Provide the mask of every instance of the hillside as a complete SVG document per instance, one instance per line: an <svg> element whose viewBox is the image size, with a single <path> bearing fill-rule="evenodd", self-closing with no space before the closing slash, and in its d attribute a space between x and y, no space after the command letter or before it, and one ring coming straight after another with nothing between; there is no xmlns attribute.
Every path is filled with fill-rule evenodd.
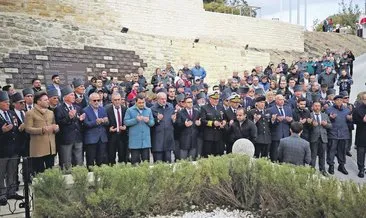
<svg viewBox="0 0 366 218"><path fill-rule="evenodd" d="M300 52L271 50L267 50L270 54L271 61L275 63L279 63L282 58L286 59L289 64L293 60L298 60L299 56L304 56L308 57L311 56L315 58L320 57L324 53L327 48L331 49L333 51L344 51L345 49L349 49L353 52L356 57L366 52L366 41L359 37L352 35L341 34L318 32L304 32L304 44L305 52L301 53Z"/></svg>

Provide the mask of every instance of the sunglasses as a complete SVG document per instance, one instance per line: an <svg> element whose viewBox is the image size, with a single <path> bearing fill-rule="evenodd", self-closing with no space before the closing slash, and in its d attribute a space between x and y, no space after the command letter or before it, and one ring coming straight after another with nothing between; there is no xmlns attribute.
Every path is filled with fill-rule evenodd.
<svg viewBox="0 0 366 218"><path fill-rule="evenodd" d="M98 99L96 99L91 101L95 102L100 102L102 100Z"/></svg>

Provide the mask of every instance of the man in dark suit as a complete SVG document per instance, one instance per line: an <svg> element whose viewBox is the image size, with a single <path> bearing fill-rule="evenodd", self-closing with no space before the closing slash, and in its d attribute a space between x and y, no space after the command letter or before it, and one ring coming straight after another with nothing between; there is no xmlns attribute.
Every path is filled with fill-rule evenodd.
<svg viewBox="0 0 366 218"><path fill-rule="evenodd" d="M281 139L279 144L278 151L278 159L280 163L288 163L296 165L301 165L310 164L311 160L311 154L309 142L308 142L300 137L302 130L302 124L298 122L295 122L291 123L291 136Z"/></svg>
<svg viewBox="0 0 366 218"><path fill-rule="evenodd" d="M85 88L83 80L77 79L72 82L74 90L75 96L75 104L79 106L82 109L86 107L87 105L87 100L84 95L85 95Z"/></svg>
<svg viewBox="0 0 366 218"><path fill-rule="evenodd" d="M193 108L193 100L191 96L187 96L185 100L186 107L184 109L180 110L177 116L177 122L176 120L177 127L180 131L179 139L180 153L180 158L185 159L190 158L191 160L195 160L197 153L197 139L199 131L198 127L202 124L199 115L199 111Z"/></svg>
<svg viewBox="0 0 366 218"><path fill-rule="evenodd" d="M58 74L54 74L54 76L53 74L51 78L52 80L52 84L48 85L46 89L48 93L49 90L57 90L57 94L60 99L61 97L61 91L60 82L60 78Z"/></svg>
<svg viewBox="0 0 366 218"><path fill-rule="evenodd" d="M108 129L108 144L107 148L108 154L108 163L112 165L116 164L116 152L118 152L118 162L121 163L123 162L127 164L128 156L127 129L124 123L123 119L125 115L127 108L122 105L122 96L118 93L114 93L116 94L112 94L112 104L106 107L106 111L108 118L109 122Z"/></svg>
<svg viewBox="0 0 366 218"><path fill-rule="evenodd" d="M61 91L63 103L58 106L55 110L55 115L56 123L59 125L60 131L57 136L57 142L59 154L59 162L61 169L69 170L72 164L81 166L83 163L83 154L82 131L82 123L85 118L85 114L82 114L80 107L75 104L75 96L73 90L70 86L65 86Z"/></svg>
<svg viewBox="0 0 366 218"><path fill-rule="evenodd" d="M271 161L277 161L278 159L278 148L280 140L281 139L289 136L290 132L290 125L293 120L293 118L292 111L290 107L284 106L284 102L285 100L283 96L281 95L276 95L275 99L276 103L273 107L269 108L268 111L271 116L271 124L272 142L270 148L270 157Z"/></svg>
<svg viewBox="0 0 366 218"><path fill-rule="evenodd" d="M49 100L49 105L48 109L54 112L55 112L56 107L59 105L60 101L59 101L60 99L58 98L60 98L58 94L58 91L55 89L51 89L53 90L48 90L47 93Z"/></svg>
<svg viewBox="0 0 366 218"><path fill-rule="evenodd" d="M353 120L353 121L356 125L356 135L355 144L357 147L357 163L359 171L358 176L363 179L365 172L365 165L366 143L366 136L365 138L366 132L366 93L362 94L360 98L361 104L360 104L354 109L352 114Z"/></svg>
<svg viewBox="0 0 366 218"><path fill-rule="evenodd" d="M225 119L227 122L228 123L233 123L233 122L236 118L236 111L238 110L241 100L239 95L235 93L234 93L228 98L229 102L229 107L228 109L224 111ZM228 134L225 134L223 138L224 138L226 146L226 154L232 153L232 147L234 142L230 140L230 138Z"/></svg>
<svg viewBox="0 0 366 218"><path fill-rule="evenodd" d="M313 103L313 111L310 115L312 119L311 128L310 142L311 150L311 166L315 168L316 159L318 155L319 159L319 169L322 174L326 176L327 174L325 167L325 157L327 146L328 141L327 130L331 129L332 125L327 114L321 112L321 101L317 101Z"/></svg>
<svg viewBox="0 0 366 218"><path fill-rule="evenodd" d="M243 87L239 87L238 91L240 96L242 100L241 107L245 108L247 110L251 110L249 109L254 108L255 103L254 101L251 97L247 96L249 91L249 87L245 87L241 86Z"/></svg>
<svg viewBox="0 0 366 218"><path fill-rule="evenodd" d="M209 99L209 103L201 108L201 114L200 114L203 130L203 146L202 157L208 157L208 155L222 155L224 152L224 148L223 137L224 129L227 123L224 119L224 113L222 107L218 106L219 98L219 93L213 91L208 94Z"/></svg>
<svg viewBox="0 0 366 218"><path fill-rule="evenodd" d="M89 105L83 110L86 115L84 122L84 130L85 128L84 137L84 142L86 145L86 157L87 167L93 166L95 163L99 166L102 164L106 163L106 143L108 142L108 138L107 134L106 129L109 123L107 115L103 107L99 106L102 99L98 93L92 93L89 97Z"/></svg>
<svg viewBox="0 0 366 218"><path fill-rule="evenodd" d="M25 112L30 111L34 106L34 93L33 89L29 88L26 88L22 90L22 93L24 97L25 103Z"/></svg>
<svg viewBox="0 0 366 218"><path fill-rule="evenodd" d="M29 144L27 144L27 142L29 143L29 135L24 131L25 125L24 123L25 119L25 114L24 110L25 106L25 102L23 96L19 93L17 92L11 96L11 101L13 106L13 110L12 110L15 114L16 121L18 125L19 133L16 138L17 142L17 145L19 145L19 155L23 157L29 156Z"/></svg>
<svg viewBox="0 0 366 218"><path fill-rule="evenodd" d="M270 115L265 108L265 104L266 98L263 96L261 96L256 98L256 108L248 112L248 119L249 119L254 122L257 128L257 138L255 142L254 143L255 151L254 156L257 158L264 157L268 157L269 147L271 143L271 137L270 124L271 122Z"/></svg>
<svg viewBox="0 0 366 218"><path fill-rule="evenodd" d="M297 103L296 107L293 110L293 117L294 121L299 122L303 124L303 128L302 132L301 137L302 138L309 142L310 142L310 131L312 120L312 119L310 116L310 111L306 108L306 104L307 100L305 98L301 97L297 99Z"/></svg>
<svg viewBox="0 0 366 218"><path fill-rule="evenodd" d="M17 185L18 161L18 146L16 143L16 138L18 133L19 133L17 120L13 118L15 118L15 113L9 110L10 106L9 98L7 92L3 91L0 91L0 139L1 143L0 156L0 205L5 206L7 203L7 199L13 199L20 200L24 198L16 193Z"/></svg>

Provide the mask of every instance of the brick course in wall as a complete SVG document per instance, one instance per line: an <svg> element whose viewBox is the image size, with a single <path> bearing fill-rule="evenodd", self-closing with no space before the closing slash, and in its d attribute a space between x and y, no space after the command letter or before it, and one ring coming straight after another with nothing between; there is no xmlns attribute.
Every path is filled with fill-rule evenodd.
<svg viewBox="0 0 366 218"><path fill-rule="evenodd" d="M34 78L40 78L43 84L49 84L52 75L58 71L57 67L52 67L53 70L48 70L50 64L70 65L68 70L72 70L72 64L77 63L81 66L85 66L85 69L77 71L73 71L72 75L59 75L64 82L70 82L74 78L83 78L85 82L88 77L97 75L104 70L108 72L109 76L118 77L119 81L123 79L125 74L136 73L138 67L147 67L147 65L134 51L85 46L84 49L69 49L53 47L47 47L46 51L36 50L29 50L29 54L10 53L8 58L2 58L2 64L0 61L0 70L2 69L7 77L5 81L9 84L13 84L16 89L20 89L31 86L31 80Z"/></svg>

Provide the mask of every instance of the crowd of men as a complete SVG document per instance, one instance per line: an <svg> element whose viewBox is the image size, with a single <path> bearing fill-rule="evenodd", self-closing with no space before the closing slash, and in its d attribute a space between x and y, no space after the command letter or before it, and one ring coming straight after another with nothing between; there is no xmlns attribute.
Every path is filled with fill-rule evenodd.
<svg viewBox="0 0 366 218"><path fill-rule="evenodd" d="M107 72L103 71L87 83L76 79L70 84L61 84L59 74L52 75L52 83L43 90L39 78L32 81L33 86L17 92L9 85L4 86L0 92L0 139L1 143L0 154L0 205L5 205L8 199L23 198L15 192L16 188L19 157L32 157L32 173L38 173L54 166L57 154L60 168L67 171L73 166L83 165L85 159L88 169L95 165L122 163L130 162L136 164L142 161L149 161L151 153L154 162L160 161L169 162L181 159L195 160L197 158L231 153L234 142L243 138L250 140L255 146L255 158L267 157L271 160L315 167L317 158L320 172L334 174L335 156L338 161L338 171L348 174L345 167L346 155L350 156L352 130L355 122L358 126L356 135L357 157L360 177L364 177L365 139L361 136L366 130L366 94L361 95L360 101L355 106L349 102L352 80L352 66L354 58L352 52L346 51L339 57L327 50L323 57L316 59L303 57L289 66L284 59L277 65L271 63L264 69L258 65L252 71L236 72L227 80L221 79L218 84L211 87L205 83L206 72L198 61L192 69L186 63L177 73L169 62L164 69L157 68L149 84L144 75L144 68L139 68L137 74L125 75L125 80L121 83L115 78L108 78ZM334 89L339 85L339 93ZM325 162L329 167L326 171Z"/></svg>

